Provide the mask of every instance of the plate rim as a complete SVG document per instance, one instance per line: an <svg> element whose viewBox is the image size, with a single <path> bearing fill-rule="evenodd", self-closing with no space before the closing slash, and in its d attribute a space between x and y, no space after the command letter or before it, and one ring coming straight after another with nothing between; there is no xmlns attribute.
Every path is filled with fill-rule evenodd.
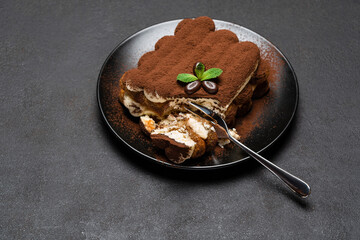
<svg viewBox="0 0 360 240"><path fill-rule="evenodd" d="M179 22L184 19L176 19L158 23L144 28L134 33L127 37L118 44L115 47L109 54L102 65L98 77L97 81L96 94L97 102L102 118L105 122L108 127L115 136L119 139L128 147L138 154L147 159L155 161L158 164L168 167L176 169L193 170L213 170L233 166L242 162L246 160L250 159L250 156L230 162L217 165L199 166L194 166L178 165L162 161L148 155L142 152L131 145L127 142L113 129L105 115L104 111L101 104L100 94L100 90L101 78L103 71L109 60L117 49L132 38L140 34L145 31L163 24L167 24L173 22ZM274 144L284 133L289 127L293 120L298 108L299 100L299 87L297 77L295 73L294 69L289 61L282 51L270 41L264 37L257 33L243 26L233 23L221 20L213 19L216 26L216 22L221 22L221 23L234 25L242 28L259 37L264 39L271 44L274 48L281 56L289 67L293 76L295 84L295 90L296 94L295 105L290 118L286 125L280 133L271 142L261 149L256 152L259 154Z"/></svg>

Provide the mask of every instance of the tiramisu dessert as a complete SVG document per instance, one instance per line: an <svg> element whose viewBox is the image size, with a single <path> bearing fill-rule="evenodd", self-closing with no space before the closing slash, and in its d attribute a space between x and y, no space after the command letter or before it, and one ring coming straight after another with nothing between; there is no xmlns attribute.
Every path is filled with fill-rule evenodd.
<svg viewBox="0 0 360 240"><path fill-rule="evenodd" d="M251 42L240 42L236 35L228 30L216 30L213 20L208 17L199 17L194 19L184 19L176 27L174 36L164 36L155 45L155 50L144 54L140 59L137 67L126 72L120 79L120 101L134 117L140 117L139 123L144 131L151 139L154 145L164 150L168 159L176 163L181 163L190 158L197 158L212 150L218 145L222 146L228 143L228 139L222 139L217 135L214 127L209 121L187 112L184 108L189 101L202 105L214 111L222 116L230 126L235 124L236 118L245 115L251 108L253 97L261 97L269 90L266 65L261 64L260 52L257 46ZM234 128L232 135L239 138L238 134Z"/></svg>

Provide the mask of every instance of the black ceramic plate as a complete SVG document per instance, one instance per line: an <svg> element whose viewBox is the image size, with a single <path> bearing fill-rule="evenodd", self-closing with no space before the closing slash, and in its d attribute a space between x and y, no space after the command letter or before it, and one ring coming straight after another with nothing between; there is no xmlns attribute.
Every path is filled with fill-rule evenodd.
<svg viewBox="0 0 360 240"><path fill-rule="evenodd" d="M140 31L126 39L117 46L105 61L98 78L97 94L99 107L106 123L114 134L133 150L149 159L170 167L189 169L211 169L233 165L249 158L245 153L238 148L229 146L220 154L211 153L199 159L189 160L179 166L164 159L163 152L152 145L149 139L143 135L138 126L138 119L132 117L124 107L118 101L119 90L118 85L119 80L123 73L132 68L136 67L139 59L144 53L154 50L155 42L165 35L173 35L175 27L182 20L174 20L152 26ZM238 25L218 20L214 20L217 29L227 29L237 34L240 41L251 41L258 45L261 52L261 57L271 65L270 80L270 90L267 95L253 102L253 109L243 119L239 120L236 126L241 136L241 141L257 152L261 152L277 140L288 127L296 111L298 102L298 85L294 71L285 56L270 42L256 33Z"/></svg>

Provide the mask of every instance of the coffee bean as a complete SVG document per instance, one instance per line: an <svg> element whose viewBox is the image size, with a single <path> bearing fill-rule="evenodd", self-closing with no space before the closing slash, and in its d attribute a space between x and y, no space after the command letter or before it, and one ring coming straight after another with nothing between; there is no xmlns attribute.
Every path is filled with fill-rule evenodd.
<svg viewBox="0 0 360 240"><path fill-rule="evenodd" d="M216 83L211 81L202 81L202 85L205 91L211 94L213 94L217 93L218 89L218 87Z"/></svg>
<svg viewBox="0 0 360 240"><path fill-rule="evenodd" d="M186 85L185 88L185 93L190 95L194 93L199 90L201 86L201 82L198 80L191 82Z"/></svg>

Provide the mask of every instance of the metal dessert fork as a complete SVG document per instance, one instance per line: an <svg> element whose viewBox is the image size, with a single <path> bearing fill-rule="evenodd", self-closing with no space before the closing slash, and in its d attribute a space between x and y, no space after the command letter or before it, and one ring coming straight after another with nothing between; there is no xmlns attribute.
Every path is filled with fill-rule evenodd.
<svg viewBox="0 0 360 240"><path fill-rule="evenodd" d="M224 120L217 114L211 110L203 106L190 102L188 102L189 105L198 110L206 116L203 116L197 113L186 107L187 110L195 114L212 122L215 126L216 131L219 135L228 137L229 139L242 149L248 154L271 172L280 179L293 191L299 195L303 198L305 198L311 193L310 187L307 183L295 176L282 169L266 159L243 144L233 137L230 133L227 125Z"/></svg>

